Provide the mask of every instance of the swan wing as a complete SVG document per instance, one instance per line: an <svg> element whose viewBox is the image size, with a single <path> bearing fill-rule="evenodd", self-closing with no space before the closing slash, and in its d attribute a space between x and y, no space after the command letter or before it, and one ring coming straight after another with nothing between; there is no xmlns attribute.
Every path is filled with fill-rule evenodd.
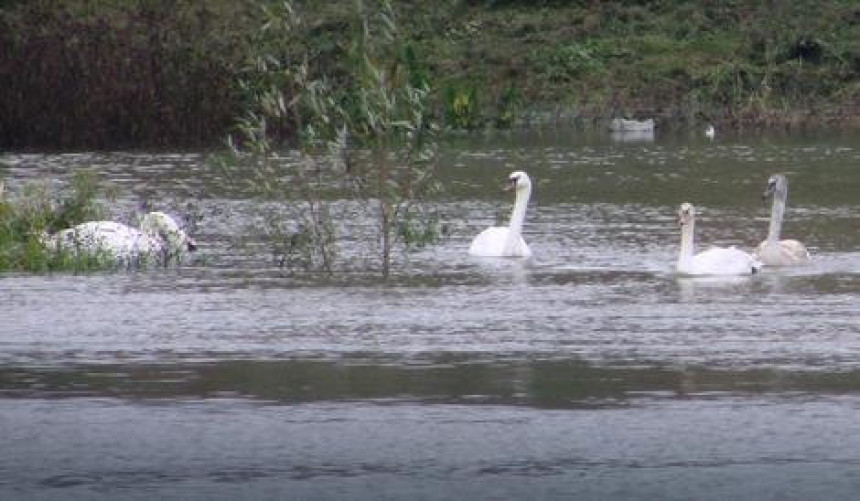
<svg viewBox="0 0 860 501"><path fill-rule="evenodd" d="M141 231L123 224L111 221L91 221L62 231L57 234L56 239L59 246L79 252L93 255L104 252L117 259L126 260L150 254L158 250L159 243L149 236Z"/></svg>
<svg viewBox="0 0 860 501"><path fill-rule="evenodd" d="M514 242L512 248L508 248L509 227L492 227L483 231L474 238L469 249L469 254L473 256L484 257L531 257L531 250L521 236Z"/></svg>
<svg viewBox="0 0 860 501"><path fill-rule="evenodd" d="M811 258L806 246L797 240L789 239L779 241L775 244L770 244L766 241L762 242L756 249L755 254L765 266L787 266L803 264L809 262Z"/></svg>
<svg viewBox="0 0 860 501"><path fill-rule="evenodd" d="M733 247L727 248L714 247L693 256L688 269L680 270L683 273L693 275L748 275L758 271L759 265L753 256L743 251Z"/></svg>

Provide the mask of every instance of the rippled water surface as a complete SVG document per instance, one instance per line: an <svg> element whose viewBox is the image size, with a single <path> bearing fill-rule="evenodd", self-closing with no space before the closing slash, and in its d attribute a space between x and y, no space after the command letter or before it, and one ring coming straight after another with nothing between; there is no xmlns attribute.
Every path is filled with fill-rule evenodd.
<svg viewBox="0 0 860 501"><path fill-rule="evenodd" d="M728 499L850 499L860 490L860 310L859 151L855 133L824 131L778 135L725 135L712 142L689 134L658 134L655 141L620 141L604 135L555 130L452 138L443 158L444 194L434 202L445 220L446 238L438 245L399 259L391 282L384 285L373 271L363 272L374 249L354 230L341 252L349 270L331 277L293 276L274 266L259 221L276 206L219 180L200 153L6 154L0 157L8 195L30 182L65 183L76 169L96 167L119 188L120 197L109 204L117 219L129 220L141 201L173 212L198 214L194 235L202 251L179 268L84 275L5 274L0 279L0 499ZM679 244L674 209L685 200L698 206L697 242L751 248L765 236L769 211L759 199L768 175L787 173L791 188L784 236L803 240L815 254L812 265L728 280L680 278L671 273ZM535 185L524 232L535 256L528 261L475 259L465 253L471 238L511 207L500 188L510 170L527 170ZM371 221L342 220L343 228L372 227Z"/></svg>

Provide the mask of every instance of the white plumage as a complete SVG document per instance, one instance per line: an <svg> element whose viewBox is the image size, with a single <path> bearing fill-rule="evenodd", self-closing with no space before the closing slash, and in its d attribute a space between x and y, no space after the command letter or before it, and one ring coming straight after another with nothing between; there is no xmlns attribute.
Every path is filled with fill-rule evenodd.
<svg viewBox="0 0 860 501"><path fill-rule="evenodd" d="M474 238L469 249L469 255L484 257L529 257L533 254L521 235L527 205L531 192L531 183L527 173L518 170L509 175L506 188L515 190L515 202L508 227L492 227L485 230Z"/></svg>
<svg viewBox="0 0 860 501"><path fill-rule="evenodd" d="M705 276L722 275L749 275L758 271L760 264L753 256L741 250L731 247L727 248L713 247L695 255L694 248L695 209L692 204L683 203L678 210L678 223L681 227L681 244L676 269L678 273L685 275Z"/></svg>
<svg viewBox="0 0 860 501"><path fill-rule="evenodd" d="M780 240L781 229L788 193L788 182L785 176L778 174L769 178L767 187L762 196L763 200L773 196L769 229L767 237L757 248L755 252L756 256L767 266L788 266L802 264L809 262L810 256L808 251L804 244L796 240L790 239Z"/></svg>
<svg viewBox="0 0 860 501"><path fill-rule="evenodd" d="M150 212L144 216L139 229L112 221L94 221L82 223L71 228L62 230L47 240L48 247L55 250L64 250L76 253L102 257L115 260L121 263L130 264L151 260L163 263L182 256L186 250L191 251L196 250L196 244L179 226L172 217L162 212Z"/></svg>

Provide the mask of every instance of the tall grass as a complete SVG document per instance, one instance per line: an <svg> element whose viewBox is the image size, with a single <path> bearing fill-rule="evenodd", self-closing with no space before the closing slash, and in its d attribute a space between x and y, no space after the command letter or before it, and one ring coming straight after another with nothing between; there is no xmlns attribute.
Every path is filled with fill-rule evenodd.
<svg viewBox="0 0 860 501"><path fill-rule="evenodd" d="M282 256L278 261L283 264L298 262L310 268L333 272L340 240L335 231L330 194L360 202L365 216L377 222L378 265L384 277L388 277L397 242L409 245L431 242L439 221L423 208L422 198L439 187L435 174L439 127L430 79L420 56L398 28L398 20L390 1L355 1L353 10L342 26L346 35L330 61L321 64L311 56L319 49L295 36L305 29L303 13L287 2L277 9L261 4L266 14L261 34L261 52L249 62L240 85L247 95L246 111L237 124L238 133L230 141L240 162L228 166L227 173L259 195L286 201L291 228L278 225L270 232ZM291 146L298 161L291 164L281 161L284 146ZM290 43L297 44L298 53L281 52ZM290 142L282 140L285 129L293 131Z"/></svg>
<svg viewBox="0 0 860 501"><path fill-rule="evenodd" d="M90 171L79 171L73 178L69 188L63 191L57 191L44 182L35 182L22 187L19 192L13 194L4 189L0 195L0 271L48 272L53 271L88 271L109 268L115 264L108 256L80 254L68 249L51 249L45 242L49 234L85 221L101 219L106 215L106 211L99 201L106 193L96 174Z"/></svg>

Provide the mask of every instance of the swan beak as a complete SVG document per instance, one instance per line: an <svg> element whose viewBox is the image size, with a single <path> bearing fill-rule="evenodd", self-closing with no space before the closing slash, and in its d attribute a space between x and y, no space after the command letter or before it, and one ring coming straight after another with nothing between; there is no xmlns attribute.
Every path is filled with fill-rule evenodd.
<svg viewBox="0 0 860 501"><path fill-rule="evenodd" d="M193 239L189 238L187 242L187 248L189 252L191 252L196 251L197 247L196 243Z"/></svg>
<svg viewBox="0 0 860 501"><path fill-rule="evenodd" d="M775 184L769 184L765 190L762 194L762 200L763 202L767 200L768 198L774 194L776 188Z"/></svg>
<svg viewBox="0 0 860 501"><path fill-rule="evenodd" d="M515 189L517 185L517 178L509 178L506 183L504 188L504 191L509 191Z"/></svg>

